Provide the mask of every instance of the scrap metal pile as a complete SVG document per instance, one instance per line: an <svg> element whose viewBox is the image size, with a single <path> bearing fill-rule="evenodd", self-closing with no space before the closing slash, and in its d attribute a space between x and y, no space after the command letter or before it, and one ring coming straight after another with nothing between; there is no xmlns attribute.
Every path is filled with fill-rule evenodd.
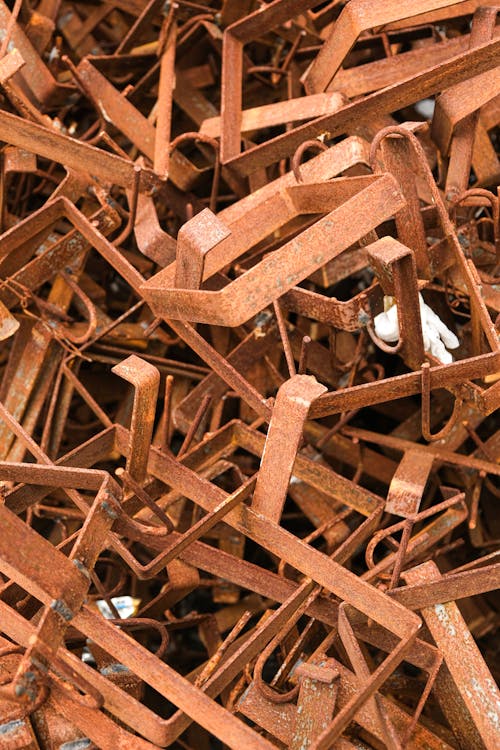
<svg viewBox="0 0 500 750"><path fill-rule="evenodd" d="M478 0L84 0L0 0L0 750L152 750L156 748L263 750L491 749L500 747L499 641L500 439L496 420L500 397L500 226L499 221L500 7Z"/></svg>

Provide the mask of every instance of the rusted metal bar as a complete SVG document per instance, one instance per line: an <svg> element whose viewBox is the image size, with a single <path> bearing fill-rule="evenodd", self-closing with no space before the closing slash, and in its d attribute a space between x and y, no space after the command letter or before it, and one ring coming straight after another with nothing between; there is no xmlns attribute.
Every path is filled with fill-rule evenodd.
<svg viewBox="0 0 500 750"><path fill-rule="evenodd" d="M418 98L426 98L446 87L458 84L468 79L471 68L481 73L494 69L498 53L499 40L494 40L472 50L456 56L438 66L430 66L421 73L369 95L361 101L348 104L337 113L318 118L310 123L299 126L289 133L275 137L260 147L253 147L240 156L233 154L221 157L227 168L236 170L239 175L247 176L259 167L266 166L290 155L302 141L317 137L323 133L327 133L332 137L346 133L355 128L361 113L368 118L410 105Z"/></svg>
<svg viewBox="0 0 500 750"><path fill-rule="evenodd" d="M443 654L446 666L457 689L468 710L480 736L480 741L487 748L494 748L498 737L498 729L496 718L500 705L500 694L464 622L456 604L453 602L422 609L423 616L438 647ZM435 578L439 573L434 564L430 562L406 572L408 582L415 583ZM455 648L453 637L462 634L460 652Z"/></svg>
<svg viewBox="0 0 500 750"><path fill-rule="evenodd" d="M132 478L141 484L144 480L147 472L147 454L152 441L155 411L160 378L158 370L154 366L133 355L116 366L112 370L115 374L130 382L135 388L134 403L130 428L131 442L126 468Z"/></svg>
<svg viewBox="0 0 500 750"><path fill-rule="evenodd" d="M303 375L294 375L278 391L270 423L262 461L259 471L251 508L279 524L296 455L302 436L303 426L311 403L327 390L311 376ZM279 478L278 483L275 478L277 472Z"/></svg>

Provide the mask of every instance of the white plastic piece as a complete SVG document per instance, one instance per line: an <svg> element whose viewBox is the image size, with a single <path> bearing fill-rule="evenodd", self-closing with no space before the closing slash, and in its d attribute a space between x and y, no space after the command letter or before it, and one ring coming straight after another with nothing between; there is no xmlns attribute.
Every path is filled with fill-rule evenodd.
<svg viewBox="0 0 500 750"><path fill-rule="evenodd" d="M427 98L419 101L414 106L415 110L423 117L427 120L431 120L434 114L435 104L435 100Z"/></svg>
<svg viewBox="0 0 500 750"><path fill-rule="evenodd" d="M129 596L120 596L118 597L112 597L111 601L115 607L119 614L121 619L125 619L129 617L134 616L137 612L140 604L140 600ZM107 619L113 619L114 615L110 608L105 600L97 600L97 606L102 615Z"/></svg>
<svg viewBox="0 0 500 750"><path fill-rule="evenodd" d="M453 361L453 355L447 350L456 348L460 345L457 337L448 328L439 317L424 301L420 293L419 300L424 346L424 350L434 356L444 364L448 364ZM398 342L399 336L399 329L397 309L396 304L392 304L386 311L376 316L374 320L375 333L382 340L388 343Z"/></svg>

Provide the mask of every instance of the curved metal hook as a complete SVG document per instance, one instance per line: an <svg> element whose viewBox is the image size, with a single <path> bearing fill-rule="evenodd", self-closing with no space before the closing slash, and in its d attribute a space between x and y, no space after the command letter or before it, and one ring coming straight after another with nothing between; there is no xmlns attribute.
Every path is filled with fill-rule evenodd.
<svg viewBox="0 0 500 750"><path fill-rule="evenodd" d="M132 189L132 194L130 202L130 208L127 223L121 233L113 240L113 244L118 247L129 237L134 227L136 219L138 202L140 180L142 169L140 165L136 164L134 166L134 177Z"/></svg>
<svg viewBox="0 0 500 750"><path fill-rule="evenodd" d="M391 125L379 131L375 136L371 144L369 158L370 166L373 172L377 172L376 155L379 147L382 141L387 137L393 135L398 135L408 140L412 147L416 157L422 166L422 172L428 186L439 217L447 229L453 229L450 219L442 201L438 188L434 180L423 148L420 142L413 132L399 125Z"/></svg>
<svg viewBox="0 0 500 750"><path fill-rule="evenodd" d="M291 161L291 168L297 182L301 183L303 182L303 178L301 174L300 169L302 158L305 152L310 149L315 149L319 151L323 151L328 150L328 147L321 141L317 139L311 139L303 142L295 151Z"/></svg>
<svg viewBox="0 0 500 750"><path fill-rule="evenodd" d="M421 424L422 436L429 442L437 441L449 435L459 417L463 399L459 396L456 397L454 407L451 415L447 423L438 433L432 434L430 426L430 364L426 362L421 365Z"/></svg>
<svg viewBox="0 0 500 750"><path fill-rule="evenodd" d="M370 338L375 345L379 348L386 353L391 354L396 354L401 350L404 343L403 336L402 338L401 334L396 345L392 346L388 344L378 337L374 329L373 325L371 321L366 323L366 329Z"/></svg>
<svg viewBox="0 0 500 750"><path fill-rule="evenodd" d="M65 338L75 344L84 344L94 335L97 327L97 317L94 305L90 299L83 291L67 271L61 271L60 275L73 292L81 301L88 313L88 326L85 332L80 335L76 335L67 327L61 324L60 329Z"/></svg>
<svg viewBox="0 0 500 750"><path fill-rule="evenodd" d="M164 624L154 619L141 617L130 617L123 619L109 619L108 621L126 630L128 628L132 630L146 629L149 628L156 630L160 635L160 643L155 652L155 656L161 659L166 653L170 640L168 632Z"/></svg>
<svg viewBox="0 0 500 750"><path fill-rule="evenodd" d="M279 693L267 684L264 679L262 673L266 662L282 639L284 637L280 632L279 636L275 637L264 649L259 656L256 662L253 673L253 678L256 686L260 693L270 702L276 704L281 704L291 702L297 697L300 686L297 684L290 690L284 693Z"/></svg>
<svg viewBox="0 0 500 750"><path fill-rule="evenodd" d="M462 504L465 510L464 503L465 493L458 493L458 494L424 510L417 513L410 518L405 518L398 522L376 532L367 544L365 552L365 559L367 567L371 570L375 568L380 568L382 561L375 564L374 555L375 550L379 543L385 539L394 546L396 555L400 545L401 544L392 538L392 534L396 533L404 529L409 520L413 526L455 505ZM382 579L392 577L386 572L390 565L390 562L377 573L378 577Z"/></svg>
<svg viewBox="0 0 500 750"><path fill-rule="evenodd" d="M485 198L491 206L495 248L496 254L496 264L500 263L500 203L498 197L488 190L483 188L474 187L464 191L454 198L452 205L452 209L455 215L458 206L470 197Z"/></svg>
<svg viewBox="0 0 500 750"><path fill-rule="evenodd" d="M168 150L170 155L179 145L192 141L204 143L212 148L215 154L215 159L214 172L210 197L209 207L211 211L216 212L216 205L218 192L220 173L220 162L219 145L218 141L208 136L198 132L186 132L176 137L169 145Z"/></svg>
<svg viewBox="0 0 500 750"><path fill-rule="evenodd" d="M263 674L263 670L266 662L272 653L286 637L304 613L315 599L320 595L321 587L314 585L311 579L306 579L298 588L306 587L310 592L308 596L291 616L288 622L284 625L282 630L274 636L258 657L253 672L254 681L257 688L268 701L279 704L286 703L294 700L298 694L300 687L299 683L290 690L284 693L279 693L264 681Z"/></svg>
<svg viewBox="0 0 500 750"><path fill-rule="evenodd" d="M398 313L398 322L399 335L398 342L393 346L392 346L381 340L375 332L373 324L371 320L366 323L366 329L371 340L376 346L386 353L391 354L395 354L402 350L405 342L404 317L400 314L399 306L404 297L403 290L401 289L400 278L398 274L394 274L394 286L395 302Z"/></svg>

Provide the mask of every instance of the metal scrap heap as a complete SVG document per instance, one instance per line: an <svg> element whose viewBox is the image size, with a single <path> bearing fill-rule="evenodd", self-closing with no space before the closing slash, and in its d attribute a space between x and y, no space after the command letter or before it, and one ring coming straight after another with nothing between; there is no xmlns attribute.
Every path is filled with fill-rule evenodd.
<svg viewBox="0 0 500 750"><path fill-rule="evenodd" d="M497 418L500 401L500 137L500 6L469 0L0 0L0 750L382 750L497 750L500 746L500 513L500 433Z"/></svg>

